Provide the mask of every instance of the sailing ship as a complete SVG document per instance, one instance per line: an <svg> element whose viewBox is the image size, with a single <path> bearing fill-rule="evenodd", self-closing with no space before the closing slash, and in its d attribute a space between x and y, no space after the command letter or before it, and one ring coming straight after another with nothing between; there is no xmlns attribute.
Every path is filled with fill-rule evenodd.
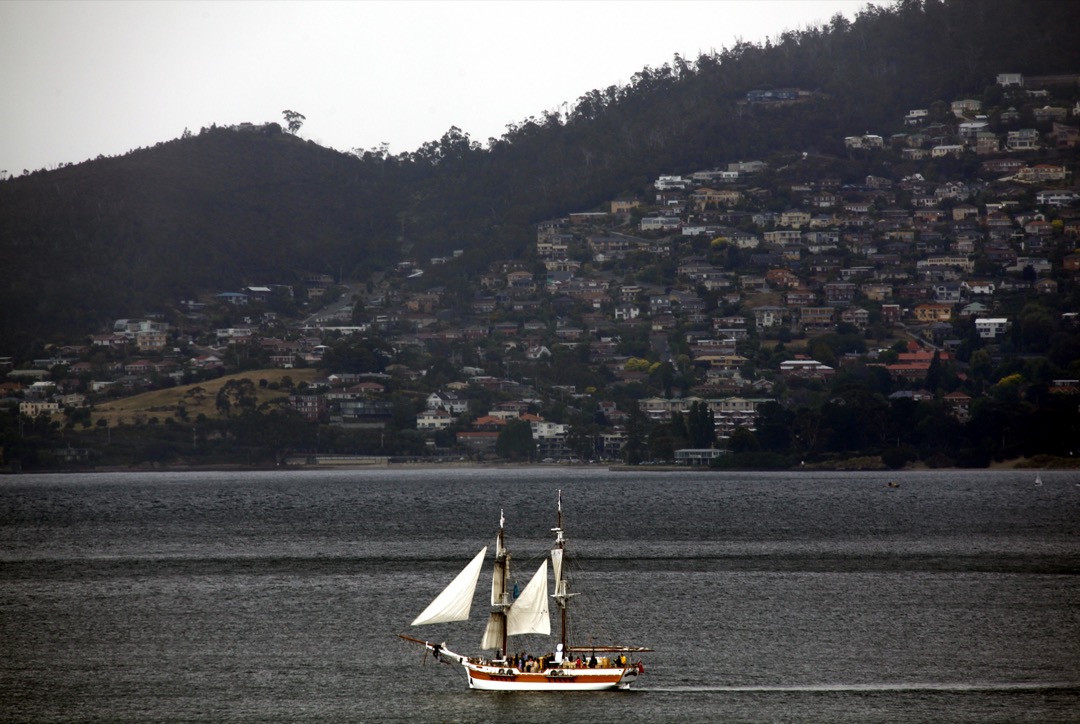
<svg viewBox="0 0 1080 724"><path fill-rule="evenodd" d="M550 555L555 585L553 595L560 621L559 641L550 653L534 657L508 654L510 637L525 634L551 635L551 619L548 603L548 563L546 558L516 599L510 587L510 554L505 545L505 517L500 513L491 590L491 610L480 648L495 652L492 657L467 656L451 651L446 645L404 635L403 639L423 645L439 660L461 664L471 689L493 691L587 691L625 689L645 670L639 654L652 651L648 648L614 645L574 645L568 638L568 608L573 596L564 569L566 542L563 529L561 489L558 496L557 525L552 530L556 537ZM410 625L416 626L468 620L476 587L488 548L484 547L458 575Z"/></svg>

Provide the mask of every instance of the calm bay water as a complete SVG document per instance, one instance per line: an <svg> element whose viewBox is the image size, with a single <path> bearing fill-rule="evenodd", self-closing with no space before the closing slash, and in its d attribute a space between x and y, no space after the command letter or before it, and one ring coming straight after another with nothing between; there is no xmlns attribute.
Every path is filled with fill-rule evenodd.
<svg viewBox="0 0 1080 724"><path fill-rule="evenodd" d="M11 721L590 721L1080 721L1080 474L1044 471L1040 488L1028 472L943 472L902 474L805 474L616 473L586 468L62 475L0 477L0 719ZM457 651L478 653L487 581L482 577L473 621L410 631L408 623L482 546L491 544L503 508L517 576L525 583L550 545L556 490L561 486L570 546L579 559L574 582L587 612L575 630L607 641L654 647L637 691L570 695L470 693L459 667L437 664L395 635L406 633L447 641ZM538 654L547 644L531 639L521 645Z"/></svg>

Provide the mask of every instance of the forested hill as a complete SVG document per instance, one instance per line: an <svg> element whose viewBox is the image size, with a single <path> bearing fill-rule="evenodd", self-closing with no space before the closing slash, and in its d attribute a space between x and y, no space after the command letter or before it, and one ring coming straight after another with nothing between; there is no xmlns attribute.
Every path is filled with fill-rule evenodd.
<svg viewBox="0 0 1080 724"><path fill-rule="evenodd" d="M42 336L48 332L92 331L111 316L137 315L194 296L200 290L271 281L288 282L294 268L352 273L359 259L350 249L376 252L379 239L394 238L396 193L386 196L358 159L302 141L272 125L262 132L215 129L115 158L100 159L0 184L0 225L6 268L2 302L4 335L23 329Z"/></svg>
<svg viewBox="0 0 1080 724"><path fill-rule="evenodd" d="M341 154L284 133L274 123L257 130L213 129L128 154L26 175L0 183L0 250L6 263L0 298L0 350L17 341L95 331L107 319L157 310L200 292L248 283L289 282L305 271L357 278L406 252L421 257L465 248L465 266L476 270L484 260L515 254L534 238L533 223L625 194L638 194L657 174L685 172L789 150L841 153L844 135L894 127L906 111L965 93L980 95L1001 71L1038 75L1080 70L1080 4L1050 0L910 0L885 9L869 8L850 23L839 16L826 26L787 33L764 45L748 44L638 72L626 86L597 89L583 96L566 115L549 113L524 120L482 146L456 128L412 153L390 156L380 152ZM749 89L796 88L813 92L804 102L779 108L743 103Z"/></svg>

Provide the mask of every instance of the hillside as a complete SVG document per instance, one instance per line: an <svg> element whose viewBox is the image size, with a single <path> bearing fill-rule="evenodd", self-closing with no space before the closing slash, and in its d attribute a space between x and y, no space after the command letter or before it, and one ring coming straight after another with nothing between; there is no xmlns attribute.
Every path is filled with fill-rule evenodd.
<svg viewBox="0 0 1080 724"><path fill-rule="evenodd" d="M1080 69L1080 4L1046 0L987 3L976 0L905 0L888 9L867 8L852 24L838 17L830 25L784 34L777 44L748 44L638 72L627 86L593 90L569 112L525 119L483 148L456 128L407 155L342 154L280 132L275 123L262 131L213 129L128 154L30 174L0 183L0 252L5 260L5 283L0 291L0 350L19 352L37 339L51 341L96 331L113 318L166 310L182 299L243 284L294 283L307 271L356 280L405 256L428 257L462 249L465 270L476 273L490 258L522 254L538 221L593 207L620 194L641 192L654 177L793 150L842 155L844 138L966 89L990 87L999 71L1044 74ZM760 108L743 102L748 91L758 88L799 88L807 94L799 104Z"/></svg>
<svg viewBox="0 0 1080 724"><path fill-rule="evenodd" d="M144 424L152 418L163 419L180 416L178 412L183 411L182 419L196 420L200 415L212 420L223 418L223 413L216 403L217 394L230 382L249 380L254 384L255 405L277 408L281 399L288 396L292 388L283 389L282 385L299 385L316 379L317 371L313 369L284 370L280 369L250 370L194 384L182 385L146 392L101 403L95 407L91 422L96 424L103 419L109 427L124 424Z"/></svg>
<svg viewBox="0 0 1080 724"><path fill-rule="evenodd" d="M993 8L962 2L912 2L779 39L640 72L628 86L589 93L568 115L529 119L483 149L456 128L412 154L338 153L283 133L275 124L203 131L150 149L6 182L0 189L11 213L0 218L8 251L7 332L15 343L0 349L0 466L11 471L118 465L319 464L319 455L388 455L398 462L482 460L671 462L731 469L784 469L808 466L985 467L1016 459L1065 461L1080 453L1080 188L1080 57L1062 41L1075 28L1073 5L999 3Z"/></svg>
<svg viewBox="0 0 1080 724"><path fill-rule="evenodd" d="M296 283L304 272L345 276L369 259L385 257L396 227L394 196L385 199L358 159L305 142L273 127L269 133L215 129L115 158L104 158L0 184L0 237L7 266L1 300L0 339L9 340L17 330L45 337L96 330L112 317L163 310L203 291L263 282Z"/></svg>

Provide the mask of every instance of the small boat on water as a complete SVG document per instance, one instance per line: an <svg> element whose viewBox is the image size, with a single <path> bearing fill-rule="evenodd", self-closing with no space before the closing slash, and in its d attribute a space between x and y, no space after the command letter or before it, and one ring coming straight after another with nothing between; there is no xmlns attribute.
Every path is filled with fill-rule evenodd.
<svg viewBox="0 0 1080 724"><path fill-rule="evenodd" d="M450 650L446 645L404 635L402 639L423 645L439 660L455 662L463 667L470 688L491 691L587 691L625 689L645 670L639 655L652 649L617 645L576 645L568 639L568 611L571 600L576 594L571 592L564 565L566 539L563 534L561 490L559 492L555 543L550 553L554 582L553 598L561 620L559 640L551 651L538 656L508 655L510 637L525 634L551 635L551 623L548 605L548 563L546 558L516 599L510 584L510 554L505 545L505 519L500 513L491 590L491 610L480 648L495 652L489 657L463 655ZM458 575L410 625L416 626L467 620L487 550L485 546Z"/></svg>
<svg viewBox="0 0 1080 724"><path fill-rule="evenodd" d="M1043 482L1039 473L1038 474L1037 472L1036 477L1034 484L1036 486L1042 486Z"/></svg>

